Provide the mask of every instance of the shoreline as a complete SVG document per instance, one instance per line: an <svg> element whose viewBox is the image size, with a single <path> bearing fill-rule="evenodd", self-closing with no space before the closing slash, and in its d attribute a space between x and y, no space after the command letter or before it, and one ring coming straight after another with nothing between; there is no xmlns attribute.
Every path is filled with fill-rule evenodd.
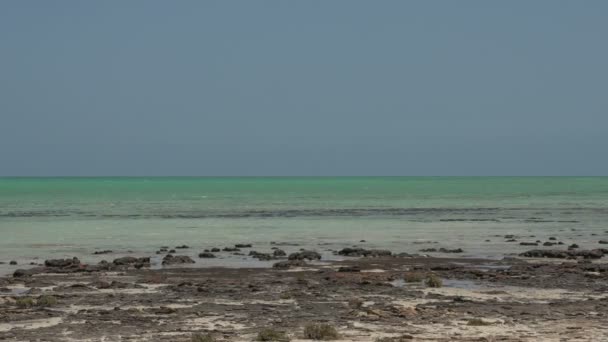
<svg viewBox="0 0 608 342"><path fill-rule="evenodd" d="M599 340L608 338L608 327L604 326L608 315L608 265L602 255L597 258L583 251L572 252L571 259L505 258L499 260L459 257L456 253L437 258L355 248L340 250L343 260L318 260L314 252L295 252L288 256L280 254L278 247L251 255L278 265L273 268L255 268L193 267L180 248L170 257L162 253L167 264L162 269L151 269L147 258L120 258L106 264L86 265L72 259L46 261L44 266L12 276L0 277L0 339L8 341L39 340L52 341L191 341L194 336L211 334L216 341L252 341L265 327L285 332L292 341L304 340L304 326L313 323L328 323L337 329L341 341L398 341L411 340L436 341L550 341L562 339ZM429 287L431 277L441 279L442 287ZM50 297L54 298L49 305L38 305Z"/></svg>

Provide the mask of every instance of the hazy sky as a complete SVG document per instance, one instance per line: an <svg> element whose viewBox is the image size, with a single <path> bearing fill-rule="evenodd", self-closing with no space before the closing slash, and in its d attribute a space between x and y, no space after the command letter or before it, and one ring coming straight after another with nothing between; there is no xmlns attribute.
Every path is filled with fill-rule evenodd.
<svg viewBox="0 0 608 342"><path fill-rule="evenodd" d="M608 1L352 1L0 1L0 175L608 175Z"/></svg>

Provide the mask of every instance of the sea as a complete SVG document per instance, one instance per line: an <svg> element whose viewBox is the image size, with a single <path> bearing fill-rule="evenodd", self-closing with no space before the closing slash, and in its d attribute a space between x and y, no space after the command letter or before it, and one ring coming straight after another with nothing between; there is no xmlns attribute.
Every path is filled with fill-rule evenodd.
<svg viewBox="0 0 608 342"><path fill-rule="evenodd" d="M153 257L153 267L159 267L163 255L155 252L162 246L173 247L185 245L191 248L177 250L177 254L190 255L196 262L192 267L268 267L272 262L261 262L247 256L248 249L239 254L219 253L217 259L198 259L197 254L205 249L251 242L255 251L268 252L275 246L292 253L303 248L317 250L327 259L340 259L333 251L350 246L389 249L395 253L426 254L419 250L430 248L463 248L462 257L504 258L529 249L518 242L548 241L551 236L567 245L576 243L583 248L597 248L599 240L608 240L608 177L195 177L168 177L28 178L0 177L0 274L53 258L77 257L87 264L127 255ZM516 235L517 242L508 242L504 235ZM93 255L100 250L112 250L111 254ZM13 259L18 265L8 265Z"/></svg>

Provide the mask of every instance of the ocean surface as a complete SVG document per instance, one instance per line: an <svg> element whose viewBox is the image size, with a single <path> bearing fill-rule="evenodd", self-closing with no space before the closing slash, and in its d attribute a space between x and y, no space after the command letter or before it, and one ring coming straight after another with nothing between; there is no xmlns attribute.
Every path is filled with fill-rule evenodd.
<svg viewBox="0 0 608 342"><path fill-rule="evenodd" d="M608 177L354 177L168 178L0 178L0 263L0 272L7 272L31 262L41 262L46 258L76 256L89 263L125 255L152 255L161 246L172 247L185 244L192 248L179 253L194 256L205 248L229 246L238 243L254 243L254 249L263 252L270 251L272 241L295 246L282 247L289 252L302 248L312 248L324 253L327 258L337 258L328 250L356 245L372 248L386 248L396 252L416 253L423 248L464 248L463 256L501 257L528 249L515 243L505 243L504 234L517 234L521 241L544 240L553 235L563 242L595 247L599 239L608 237ZM227 254L213 260L195 258L200 266L265 266L269 265L243 256ZM112 255L91 255L95 250L114 250ZM19 266L7 265L10 260L18 260Z"/></svg>

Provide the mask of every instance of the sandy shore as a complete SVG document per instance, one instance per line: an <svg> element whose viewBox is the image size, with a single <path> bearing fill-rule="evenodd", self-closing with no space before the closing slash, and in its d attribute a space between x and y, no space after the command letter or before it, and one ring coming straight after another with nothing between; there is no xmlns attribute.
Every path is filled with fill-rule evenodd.
<svg viewBox="0 0 608 342"><path fill-rule="evenodd" d="M292 260L269 253L282 268L188 268L188 260L178 260L162 269L150 269L144 259L98 265L86 265L71 260L61 265L52 263L0 279L0 341L191 341L196 334L210 334L218 341L253 341L262 329L270 327L286 333L291 340L306 340L302 330L310 323L329 323L338 330L340 341L373 341L379 339L434 341L608 341L608 266L599 259L554 259L508 258L497 260L446 257L398 256L373 253L365 257L345 257L343 261ZM428 281L433 275L442 280L442 287L429 287Z"/></svg>

